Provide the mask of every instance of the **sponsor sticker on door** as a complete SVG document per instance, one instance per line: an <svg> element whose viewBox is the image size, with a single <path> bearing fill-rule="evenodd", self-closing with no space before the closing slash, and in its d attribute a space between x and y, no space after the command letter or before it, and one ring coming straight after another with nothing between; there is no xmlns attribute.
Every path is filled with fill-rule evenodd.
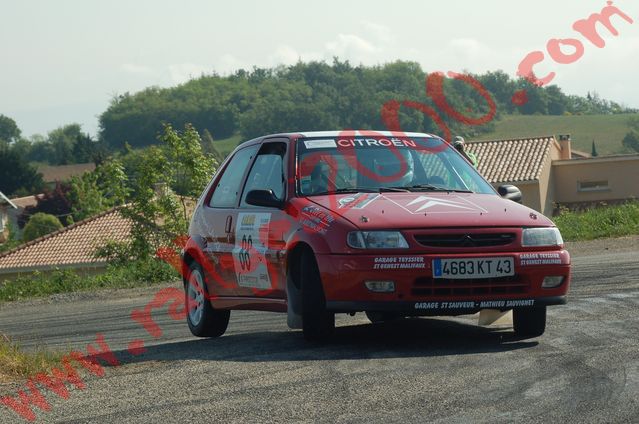
<svg viewBox="0 0 639 424"><path fill-rule="evenodd" d="M266 263L266 253L267 247L263 242L268 240L268 234L271 217L271 213L240 213L238 215L235 236L235 245L233 251L233 256L235 269L238 285L242 287L249 287L261 289L267 289L271 288L271 282Z"/></svg>

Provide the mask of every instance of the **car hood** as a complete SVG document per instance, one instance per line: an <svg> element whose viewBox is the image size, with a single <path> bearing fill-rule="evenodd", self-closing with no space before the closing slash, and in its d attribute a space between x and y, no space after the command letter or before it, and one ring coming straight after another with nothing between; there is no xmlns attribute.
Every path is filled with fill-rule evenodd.
<svg viewBox="0 0 639 424"><path fill-rule="evenodd" d="M540 213L520 204L502 198L495 194L460 193L450 192L411 192L409 193L363 193L314 196L307 198L313 202L346 219L362 229L369 229L443 227L511 227L534 226L551 226L555 224Z"/></svg>

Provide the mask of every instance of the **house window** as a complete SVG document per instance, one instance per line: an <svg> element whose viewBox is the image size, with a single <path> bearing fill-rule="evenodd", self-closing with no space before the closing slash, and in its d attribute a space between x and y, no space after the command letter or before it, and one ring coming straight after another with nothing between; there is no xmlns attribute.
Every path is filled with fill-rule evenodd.
<svg viewBox="0 0 639 424"><path fill-rule="evenodd" d="M599 181L578 181L578 192L604 191L609 190L608 180L601 180Z"/></svg>

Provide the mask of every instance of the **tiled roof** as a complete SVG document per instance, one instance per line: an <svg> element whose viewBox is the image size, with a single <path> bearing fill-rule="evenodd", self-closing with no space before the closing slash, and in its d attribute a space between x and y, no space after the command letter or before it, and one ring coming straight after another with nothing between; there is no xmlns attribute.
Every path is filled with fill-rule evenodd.
<svg viewBox="0 0 639 424"><path fill-rule="evenodd" d="M44 165L38 167L38 172L42 173L44 182L65 181L69 179L73 176L79 176L87 172L93 171L96 167L94 163L84 163L80 164L64 165L54 166Z"/></svg>
<svg viewBox="0 0 639 424"><path fill-rule="evenodd" d="M28 206L35 206L37 203L38 197L43 196L40 194L36 195L32 195L18 198L14 198L10 200L19 208L25 208Z"/></svg>
<svg viewBox="0 0 639 424"><path fill-rule="evenodd" d="M553 136L515 139L509 140L478 141L467 143L466 148L477 156L479 172L488 180L493 183L502 182L512 182L538 180L544 167L548 160L553 144L557 143Z"/></svg>
<svg viewBox="0 0 639 424"><path fill-rule="evenodd" d="M106 260L93 257L93 253L97 247L104 244L106 240L123 241L129 240L131 228L131 222L120 214L119 209L112 209L105 212L29 242L0 255L0 273L15 272L22 270L31 270L57 266L74 265L87 265L103 263Z"/></svg>

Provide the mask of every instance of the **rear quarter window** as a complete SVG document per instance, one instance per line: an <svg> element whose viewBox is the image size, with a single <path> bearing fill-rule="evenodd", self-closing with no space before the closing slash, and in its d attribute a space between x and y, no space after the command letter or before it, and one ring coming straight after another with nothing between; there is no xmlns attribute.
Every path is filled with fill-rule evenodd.
<svg viewBox="0 0 639 424"><path fill-rule="evenodd" d="M236 206L240 191L243 177L252 159L257 152L259 145L255 145L237 151L223 172L222 176L218 180L215 186L214 191L209 203L209 207L220 208L232 208Z"/></svg>

